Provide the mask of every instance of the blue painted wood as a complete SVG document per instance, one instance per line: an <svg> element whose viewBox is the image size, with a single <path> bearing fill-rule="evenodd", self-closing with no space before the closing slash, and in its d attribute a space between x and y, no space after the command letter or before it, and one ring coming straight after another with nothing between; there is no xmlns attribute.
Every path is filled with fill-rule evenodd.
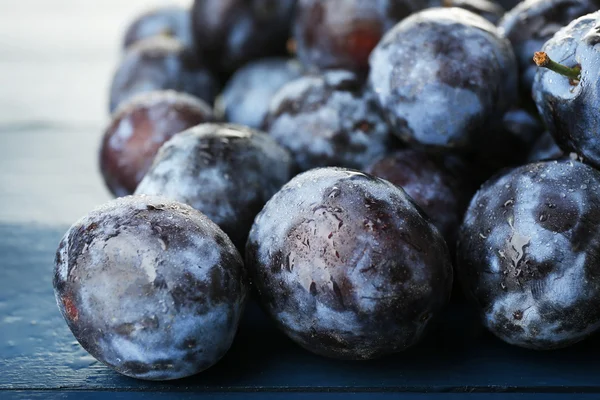
<svg viewBox="0 0 600 400"><path fill-rule="evenodd" d="M197 393L173 392L169 393L127 392L114 393L83 391L58 392L38 391L19 391L6 394L4 400L104 400L108 398L118 400L188 400L200 398ZM316 400L437 400L461 400L466 398L470 400L535 400L541 398L539 394L474 393L469 395L461 394L409 393L405 394L391 393L312 393L309 399ZM265 400L303 400L307 398L307 393L259 393L255 397ZM599 399L596 394L547 394L543 396L543 400L586 400ZM249 393L206 393L201 396L202 399L219 400L248 400Z"/></svg>
<svg viewBox="0 0 600 400"><path fill-rule="evenodd" d="M449 393L458 392L577 392L600 393L600 347L598 337L565 350L550 352L535 352L508 346L483 331L473 316L463 305L455 305L436 329L422 344L405 353L375 361L361 362L347 362L324 359L302 350L278 332L254 304L249 307L233 347L224 359L205 373L176 382L144 382L120 376L91 358L74 340L56 307L51 282L54 250L66 227L47 227L36 225L16 225L2 224L0 229L0 313L2 320L0 335L0 390L62 390L71 389L133 391L272 392L284 391L303 392L388 392L392 391Z"/></svg>

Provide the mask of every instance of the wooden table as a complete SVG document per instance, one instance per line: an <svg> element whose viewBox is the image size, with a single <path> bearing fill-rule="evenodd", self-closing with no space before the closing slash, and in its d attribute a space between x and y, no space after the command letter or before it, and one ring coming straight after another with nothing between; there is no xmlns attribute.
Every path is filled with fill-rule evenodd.
<svg viewBox="0 0 600 400"><path fill-rule="evenodd" d="M120 33L129 19L151 2L139 0L23 0L0 2L0 399L117 398L185 399L196 397L198 391L215 398L300 399L306 397L340 399L392 399L402 392L407 399L457 399L465 397L484 399L533 399L543 393L552 399L600 399L600 338L593 338L569 349L543 353L527 351L505 345L482 330L464 305L454 305L437 331L415 349L383 360L354 363L323 359L301 350L276 331L254 303L249 307L232 350L218 365L195 377L168 383L143 382L121 376L93 360L74 339L56 308L51 282L54 251L67 226L98 204L110 199L97 170L97 150L103 127L107 122L107 86L119 56Z"/></svg>

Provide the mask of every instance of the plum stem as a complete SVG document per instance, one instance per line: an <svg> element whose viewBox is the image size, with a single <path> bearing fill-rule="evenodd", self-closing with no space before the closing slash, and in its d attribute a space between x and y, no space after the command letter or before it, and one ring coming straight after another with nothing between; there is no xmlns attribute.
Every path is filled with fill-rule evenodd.
<svg viewBox="0 0 600 400"><path fill-rule="evenodd" d="M168 38L173 38L175 37L175 33L169 28L163 28L159 33L159 35Z"/></svg>
<svg viewBox="0 0 600 400"><path fill-rule="evenodd" d="M549 57L547 53L543 52L535 52L533 59L537 66L545 68L564 76L570 79L575 82L579 82L581 74L581 66L569 67L565 66L554 61Z"/></svg>

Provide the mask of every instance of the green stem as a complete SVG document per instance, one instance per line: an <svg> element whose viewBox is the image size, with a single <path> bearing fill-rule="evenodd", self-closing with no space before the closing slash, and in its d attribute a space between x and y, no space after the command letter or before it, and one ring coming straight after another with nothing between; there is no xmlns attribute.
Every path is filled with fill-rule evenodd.
<svg viewBox="0 0 600 400"><path fill-rule="evenodd" d="M581 76L581 66L569 67L565 66L554 61L544 52L536 52L533 58L534 62L540 67L546 68L570 79L573 81L579 81Z"/></svg>

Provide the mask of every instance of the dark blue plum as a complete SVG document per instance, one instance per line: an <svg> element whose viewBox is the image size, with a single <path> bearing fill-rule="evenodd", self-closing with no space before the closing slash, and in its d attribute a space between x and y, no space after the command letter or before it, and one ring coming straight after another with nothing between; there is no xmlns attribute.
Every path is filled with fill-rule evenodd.
<svg viewBox="0 0 600 400"><path fill-rule="evenodd" d="M385 0L381 1L365 0L331 0L327 1L313 0L299 0L293 28L297 54L301 62L309 68L318 70L335 69L343 69L355 72L360 74L368 72L368 57L385 32L392 28L397 22L425 6L420 1L410 0Z"/></svg>
<svg viewBox="0 0 600 400"><path fill-rule="evenodd" d="M190 205L206 215L226 232L239 249L243 249L254 218L272 195L276 192L292 177L293 169L290 155L266 134L241 126L225 124L202 124L176 135L159 150L152 166L136 190L135 194L162 195Z"/></svg>
<svg viewBox="0 0 600 400"><path fill-rule="evenodd" d="M133 193L140 182L149 169L160 147L175 134L204 122L209 122L215 120L212 110L205 102L192 96L168 90L144 93L134 96L123 104L113 115L112 119L103 136L99 158L100 169L106 184L110 191L116 196L125 196Z"/></svg>
<svg viewBox="0 0 600 400"><path fill-rule="evenodd" d="M118 106L135 95L142 93L159 90L173 90L193 95L212 105L219 90L218 83L210 71L200 63L198 59L191 55L181 42L173 38L159 36L140 41L131 47L126 53L114 75L110 91L110 113L114 112Z"/></svg>
<svg viewBox="0 0 600 400"><path fill-rule="evenodd" d="M391 146L389 128L379 109L371 93L362 89L360 80L352 73L345 71L329 71L322 75L307 75L291 82L282 87L272 99L269 112L265 121L265 130L279 143L290 151L299 168L303 170L326 166L337 166L361 169L386 153Z"/></svg>
<svg viewBox="0 0 600 400"><path fill-rule="evenodd" d="M422 208L442 234L451 250L453 249L458 229L462 221L462 217L471 196L475 190L465 175L466 165L459 168L448 168L445 157L431 155L423 151L414 149L404 149L393 153L377 161L367 168L366 172L387 180L392 183L403 188L408 195Z"/></svg>
<svg viewBox="0 0 600 400"><path fill-rule="evenodd" d="M485 127L494 124L517 99L517 65L509 42L498 35L495 26L476 14L459 8L434 8L416 13L402 21L386 34L370 56L369 84L393 129L396 135L406 142L442 148L466 149L472 147L475 138L485 134Z"/></svg>
<svg viewBox="0 0 600 400"><path fill-rule="evenodd" d="M182 42L185 47L190 49L194 47L191 24L191 17L189 9L175 5L169 5L150 10L137 17L130 25L126 31L123 43L123 47L126 49L141 40L156 36L163 35L174 37Z"/></svg>
<svg viewBox="0 0 600 400"><path fill-rule="evenodd" d="M507 13L499 24L500 33L508 38L513 46L519 64L521 89L524 98L530 99L533 82L537 68L532 59L534 53L541 50L542 46L561 28L579 17L598 10L598 6L591 0L525 0Z"/></svg>
<svg viewBox="0 0 600 400"><path fill-rule="evenodd" d="M211 63L211 67L225 75L232 73L246 63L255 59L286 54L286 44L291 34L291 26L296 0L195 0L191 12L196 49L202 58Z"/></svg>
<svg viewBox="0 0 600 400"><path fill-rule="evenodd" d="M226 85L220 98L216 104L216 112L229 122L248 126L252 128L260 129L267 114L270 102L275 93L285 84L300 77L303 73L301 65L296 61L284 58L267 58L252 62L237 70Z"/></svg>
<svg viewBox="0 0 600 400"><path fill-rule="evenodd" d="M493 333L507 343L527 348L542 350L564 347L579 341L600 329L600 172L573 159L529 164L497 176L484 184L472 200L459 233L458 252L458 276L465 290L479 310L483 324Z"/></svg>
<svg viewBox="0 0 600 400"><path fill-rule="evenodd" d="M297 53L300 60L307 68L314 70L342 69L352 71L362 76L369 72L369 55L385 33L400 21L415 12L431 7L460 7L481 15L495 24L503 14L502 8L495 3L485 0L360 0L299 0L293 30Z"/></svg>
<svg viewBox="0 0 600 400"><path fill-rule="evenodd" d="M533 87L534 99L544 122L560 148L567 153L575 152L586 161L598 167L600 166L600 115L598 111L600 106L600 58L596 47L600 42L600 11L579 18L561 30L545 44L542 50L552 60L570 68L580 68L578 80L564 76L546 68L538 68Z"/></svg>
<svg viewBox="0 0 600 400"><path fill-rule="evenodd" d="M417 342L449 301L453 273L448 250L442 237L402 189L384 180L357 171L338 168L318 168L298 175L273 196L255 220L246 248L246 263L253 285L257 288L260 302L282 331L297 343L308 350L324 356L345 359L369 359L404 350Z"/></svg>
<svg viewBox="0 0 600 400"><path fill-rule="evenodd" d="M226 235L205 216L188 206L160 197L130 196L111 201L97 208L71 226L63 238L56 254L53 283L58 307L75 337L92 356L122 374L135 378L151 380L171 380L193 375L214 365L228 350L234 338L246 300L247 284L241 256Z"/></svg>

